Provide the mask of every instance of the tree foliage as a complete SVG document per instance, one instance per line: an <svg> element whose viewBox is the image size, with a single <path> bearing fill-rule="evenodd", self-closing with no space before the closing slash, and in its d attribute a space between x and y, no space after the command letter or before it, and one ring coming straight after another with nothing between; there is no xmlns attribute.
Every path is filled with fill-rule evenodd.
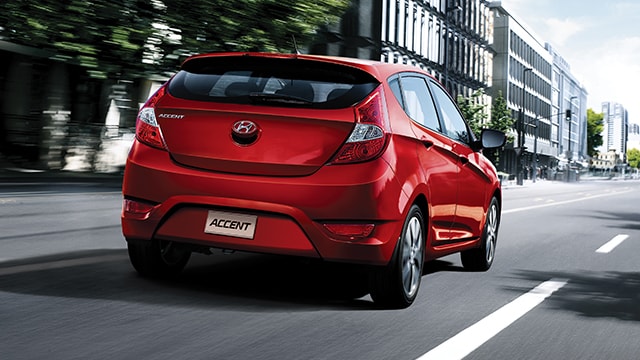
<svg viewBox="0 0 640 360"><path fill-rule="evenodd" d="M489 121L486 121L487 117L487 106L481 102L485 94L482 88L477 90L468 98L458 95L457 102L462 114L469 124L474 134L479 138L482 129L487 128L501 131L507 134L508 141L513 141L513 136L510 132L515 121L511 116L511 112L508 107L506 101L501 92L497 95L493 101Z"/></svg>
<svg viewBox="0 0 640 360"><path fill-rule="evenodd" d="M590 157L594 157L598 154L597 148L603 144L602 132L604 127L603 122L603 113L597 113L590 108L587 111L587 152Z"/></svg>
<svg viewBox="0 0 640 360"><path fill-rule="evenodd" d="M484 96L483 88L474 92L469 99L459 95L457 101L459 107L463 115L468 122L471 129L478 139L483 128L487 128L501 131L507 134L507 142L513 141L513 134L511 134L511 130L515 121L511 116L511 112L508 108L507 103L501 92L494 98L491 110L490 120L486 122L487 116L486 105L481 101ZM499 168L501 155L503 151L501 148L489 151L485 151L485 155Z"/></svg>
<svg viewBox="0 0 640 360"><path fill-rule="evenodd" d="M629 165L633 168L640 168L640 150L636 149L637 148L632 148L627 151L627 161Z"/></svg>
<svg viewBox="0 0 640 360"><path fill-rule="evenodd" d="M151 24L154 20L153 8L149 1L137 0L120 0L98 1L70 0L66 1L52 0L43 0L36 2L25 0L14 0L0 3L0 24L4 24L0 31L0 35L4 40L49 51L54 54L54 58L84 67L95 78L119 77L123 73L139 73L145 71L141 61L145 43L154 30Z"/></svg>
<svg viewBox="0 0 640 360"><path fill-rule="evenodd" d="M294 41L300 46L308 44L320 26L337 22L350 3L348 0L324 0L311 2L294 0L247 0L233 2L232 7L227 0L164 0L158 25L164 29L163 35L153 40L161 43L154 59L155 64L165 69L177 65L174 59L197 53L216 51L246 51L295 52Z"/></svg>
<svg viewBox="0 0 640 360"><path fill-rule="evenodd" d="M186 55L210 51L254 50L259 51L293 51L292 36L302 47L310 41L318 27L337 21L349 4L349 0L323 0L308 2L293 0L245 0L232 2L220 0L65 0L42 0L35 2L31 0L0 1L0 39L14 43L51 51L55 58L83 66L95 78L118 78L158 72L163 70L173 72Z"/></svg>
<svg viewBox="0 0 640 360"><path fill-rule="evenodd" d="M486 105L481 101L484 96L484 89L478 89L468 98L458 94L457 103L459 108L463 116L467 121L472 131L477 138L479 138L482 128L484 127L487 116L486 109Z"/></svg>
<svg viewBox="0 0 640 360"><path fill-rule="evenodd" d="M495 98L492 105L491 111L491 115L488 127L492 129L499 130L507 134L507 142L513 142L514 137L511 131L515 123L515 119L512 118L512 112L508 107L506 99L503 96L501 91Z"/></svg>

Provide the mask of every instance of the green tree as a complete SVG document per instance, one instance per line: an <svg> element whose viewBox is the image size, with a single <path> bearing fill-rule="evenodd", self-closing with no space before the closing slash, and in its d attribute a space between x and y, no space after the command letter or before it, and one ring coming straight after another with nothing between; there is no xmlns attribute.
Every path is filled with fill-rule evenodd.
<svg viewBox="0 0 640 360"><path fill-rule="evenodd" d="M490 119L487 123L486 106L481 101L484 96L484 89L479 89L472 94L469 99L459 95L457 101L459 107L463 115L468 122L471 129L478 139L483 128L487 128L502 131L507 135L507 142L512 142L514 137L511 131L515 121L511 116L512 114L507 105L506 101L500 91L493 101ZM485 152L485 154L499 169L499 163L503 149L497 149Z"/></svg>
<svg viewBox="0 0 640 360"><path fill-rule="evenodd" d="M458 95L457 102L459 108L463 116L467 121L472 131L477 138L479 137L483 127L486 127L485 121L487 117L486 109L486 105L481 102L484 96L484 89L478 89L468 98Z"/></svg>
<svg viewBox="0 0 640 360"><path fill-rule="evenodd" d="M302 47L312 39L317 28L336 21L349 5L349 0L323 0L308 2L293 0L245 0L232 2L220 0L68 0L64 1L54 0L13 0L0 2L0 39L53 52L55 58L84 67L93 78L125 79L137 77L144 73L173 72L186 55L210 51L254 50L259 51L293 51L292 36Z"/></svg>
<svg viewBox="0 0 640 360"><path fill-rule="evenodd" d="M512 113L509 109L506 100L503 96L501 90L493 101L490 120L488 126L489 128L502 131L507 135L507 142L510 143L514 141L514 136L512 130L516 120L512 118ZM485 154L492 161L496 168L500 169L500 162L504 149L496 149Z"/></svg>
<svg viewBox="0 0 640 360"><path fill-rule="evenodd" d="M154 64L165 71L173 71L186 56L198 53L218 51L259 51L292 53L295 49L294 40L301 47L307 45L314 37L318 28L337 22L351 1L345 0L323 0L310 2L294 0L246 0L234 2L232 6L225 0L162 0L163 7L159 9L156 19L156 26L162 29L153 36L155 51Z"/></svg>
<svg viewBox="0 0 640 360"><path fill-rule="evenodd" d="M640 168L640 150L636 149L637 148L632 148L627 151L627 161L632 168Z"/></svg>
<svg viewBox="0 0 640 360"><path fill-rule="evenodd" d="M515 119L512 118L512 113L507 104L506 100L503 96L501 90L494 100L492 105L490 121L489 122L488 127L492 129L499 130L507 134L507 142L513 142L514 138L513 134L511 132L515 123Z"/></svg>
<svg viewBox="0 0 640 360"><path fill-rule="evenodd" d="M587 152L590 157L594 157L598 154L597 148L603 144L602 132L603 130L603 114L594 112L590 107L587 111Z"/></svg>
<svg viewBox="0 0 640 360"><path fill-rule="evenodd" d="M29 0L14 0L0 3L0 24L4 24L0 30L0 36L7 41L51 51L56 59L81 66L86 69L89 75L95 78L119 78L137 76L145 70L141 61L145 43L153 33L153 8L149 1L141 0L98 0L94 1L74 0L65 1L51 0L43 0L36 3Z"/></svg>

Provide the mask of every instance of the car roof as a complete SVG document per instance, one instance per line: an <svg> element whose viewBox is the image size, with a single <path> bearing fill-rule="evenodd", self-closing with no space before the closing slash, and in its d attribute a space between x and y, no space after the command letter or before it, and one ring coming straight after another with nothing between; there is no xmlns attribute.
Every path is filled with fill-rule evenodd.
<svg viewBox="0 0 640 360"><path fill-rule="evenodd" d="M395 73L404 72L417 72L428 76L435 79L433 76L424 70L414 66L402 64L395 64L372 60L354 58L320 55L296 54L257 52L218 52L214 53L206 53L192 56L186 59L183 64L195 59L222 57L233 57L248 56L268 58L298 59L331 63L355 67L363 70L375 77L378 81L382 81Z"/></svg>

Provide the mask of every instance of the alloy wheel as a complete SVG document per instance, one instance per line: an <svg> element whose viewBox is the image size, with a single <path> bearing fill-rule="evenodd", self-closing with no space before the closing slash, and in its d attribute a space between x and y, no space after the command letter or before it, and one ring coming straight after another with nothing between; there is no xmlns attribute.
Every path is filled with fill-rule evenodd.
<svg viewBox="0 0 640 360"><path fill-rule="evenodd" d="M498 224L498 211L497 206L493 201L489 210L488 215L486 231L486 252L485 252L487 263L492 263L494 257L497 234Z"/></svg>
<svg viewBox="0 0 640 360"><path fill-rule="evenodd" d="M407 297L413 297L417 291L420 283L423 260L423 254L422 227L420 219L414 215L408 222L406 231L404 232L402 241L404 242L402 256L402 279L403 287Z"/></svg>

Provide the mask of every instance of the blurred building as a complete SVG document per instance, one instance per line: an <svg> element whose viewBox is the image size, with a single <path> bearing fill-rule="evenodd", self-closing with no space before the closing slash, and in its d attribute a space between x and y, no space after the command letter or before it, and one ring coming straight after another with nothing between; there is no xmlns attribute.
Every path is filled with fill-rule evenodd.
<svg viewBox="0 0 640 360"><path fill-rule="evenodd" d="M499 91L504 95L513 113L513 118L518 120L516 127L516 138L513 149L504 153L508 163L506 171L513 174L521 166L524 178L540 176L552 179L563 178L561 173L571 163L578 167L586 164L587 156L586 107L587 91L570 71L570 67L563 57L547 43L543 42L526 24L504 7L500 1L494 1L489 6L493 15L494 33L493 45L496 51L493 70L494 78L490 93L495 96Z"/></svg>
<svg viewBox="0 0 640 360"><path fill-rule="evenodd" d="M640 125L635 123L629 123L628 129L627 150L634 149L640 150Z"/></svg>
<svg viewBox="0 0 640 360"><path fill-rule="evenodd" d="M593 159L592 164L593 169L599 172L606 174L610 174L623 165L623 161L621 159L620 155L613 148L612 150L605 152L600 153Z"/></svg>
<svg viewBox="0 0 640 360"><path fill-rule="evenodd" d="M91 78L84 68L55 58L54 54L43 50L0 40L0 158L13 166L46 169L66 169L69 159L84 164L73 169L100 170L96 166L105 153L113 153L112 149L106 149L105 144L112 142L120 143L123 138L129 139L140 101L146 100L151 82L145 79L135 82L114 81ZM119 151L118 159L122 158L123 151Z"/></svg>
<svg viewBox="0 0 640 360"><path fill-rule="evenodd" d="M49 60L52 54L46 51L1 40L0 42L0 152L8 158L35 163L42 159L57 158L58 162L62 138L54 128L69 121L71 91L68 86L70 80L76 75L73 70L61 63Z"/></svg>
<svg viewBox="0 0 640 360"><path fill-rule="evenodd" d="M385 62L409 64L425 69L441 81L455 98L458 95L469 96L476 90L489 87L491 83L493 54L491 49L492 25L487 1L483 0L355 0L338 25L320 30L318 40L310 49L310 53L352 57L377 60ZM489 98L485 97L484 101L489 104Z"/></svg>
<svg viewBox="0 0 640 360"><path fill-rule="evenodd" d="M571 72L569 65L563 57L547 43L546 48L553 57L552 91L551 102L552 107L551 116L552 129L551 140L557 149L557 157L563 161L572 161L584 166L588 163L587 142L587 91Z"/></svg>
<svg viewBox="0 0 640 360"><path fill-rule="evenodd" d="M603 144L599 149L601 153L605 153L614 150L623 162L626 161L627 144L628 134L628 112L621 104L613 102L602 102L603 126L603 131L602 136L603 140Z"/></svg>

